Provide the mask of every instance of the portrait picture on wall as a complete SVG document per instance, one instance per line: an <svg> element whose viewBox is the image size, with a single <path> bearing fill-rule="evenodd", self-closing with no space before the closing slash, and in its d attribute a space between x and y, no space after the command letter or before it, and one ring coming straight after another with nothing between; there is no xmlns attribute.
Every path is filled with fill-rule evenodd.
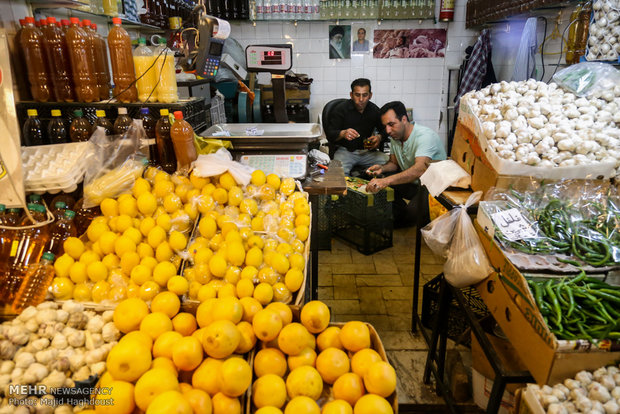
<svg viewBox="0 0 620 414"><path fill-rule="evenodd" d="M329 59L350 59L351 51L351 25L329 25Z"/></svg>
<svg viewBox="0 0 620 414"><path fill-rule="evenodd" d="M367 27L363 25L361 26L352 26L351 31L351 48L352 54L369 53L371 49L370 40L372 33L372 29L367 28Z"/></svg>
<svg viewBox="0 0 620 414"><path fill-rule="evenodd" d="M379 59L406 58L432 58L445 56L446 38L446 29L401 29L399 30L374 30L374 39L373 57Z"/></svg>

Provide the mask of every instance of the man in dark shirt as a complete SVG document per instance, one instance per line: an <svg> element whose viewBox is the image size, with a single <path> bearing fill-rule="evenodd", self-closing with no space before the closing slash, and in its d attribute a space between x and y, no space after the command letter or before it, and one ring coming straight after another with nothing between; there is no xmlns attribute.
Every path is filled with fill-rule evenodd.
<svg viewBox="0 0 620 414"><path fill-rule="evenodd" d="M374 103L370 102L372 96L370 80L360 77L352 82L350 95L351 99L339 104L332 110L328 123L325 128L326 136L329 142L337 146L334 159L341 161L346 176L350 175L351 170L355 167L366 169L375 164L385 164L390 157L378 149L382 148L386 135L381 120L379 109Z"/></svg>

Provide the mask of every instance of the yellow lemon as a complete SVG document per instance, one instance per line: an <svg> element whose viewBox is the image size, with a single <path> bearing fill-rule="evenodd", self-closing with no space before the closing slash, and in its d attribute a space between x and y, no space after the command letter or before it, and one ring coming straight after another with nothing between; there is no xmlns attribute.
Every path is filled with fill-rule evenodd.
<svg viewBox="0 0 620 414"><path fill-rule="evenodd" d="M271 186L274 190L278 190L280 187L281 182L279 177L275 174L272 173L267 175L266 180L267 184Z"/></svg>
<svg viewBox="0 0 620 414"><path fill-rule="evenodd" d="M118 211L118 204L117 200L109 198L106 198L101 202L100 207L101 211L104 216L118 216L119 212Z"/></svg>
<svg viewBox="0 0 620 414"><path fill-rule="evenodd" d="M252 370L249 364L244 359L234 357L225 360L218 370L218 381L220 385L220 391L230 397L239 397L244 393L251 384L252 380Z"/></svg>
<svg viewBox="0 0 620 414"><path fill-rule="evenodd" d="M192 376L192 383L193 387L204 391L210 395L214 395L218 393L220 388L217 377L218 372L223 362L217 359L211 358L206 358L198 368L194 372Z"/></svg>
<svg viewBox="0 0 620 414"><path fill-rule="evenodd" d="M84 251L85 247L82 241L75 237L69 237L64 241L63 246L65 253L75 260L78 260Z"/></svg>
<svg viewBox="0 0 620 414"><path fill-rule="evenodd" d="M150 336L154 341L161 335L165 332L172 331L173 326L172 322L168 316L162 312L154 312L145 316L141 321L139 330L144 333Z"/></svg>
<svg viewBox="0 0 620 414"><path fill-rule="evenodd" d="M166 232L161 226L156 226L150 230L147 236L147 241L149 245L155 249L164 241L166 240L167 236Z"/></svg>
<svg viewBox="0 0 620 414"><path fill-rule="evenodd" d="M270 284L262 282L258 284L255 288L253 293L253 297L260 302L263 306L269 303L273 298L273 290Z"/></svg>
<svg viewBox="0 0 620 414"><path fill-rule="evenodd" d="M295 229L295 234L300 241L304 242L308 239L309 233L309 227L306 225L298 225Z"/></svg>
<svg viewBox="0 0 620 414"><path fill-rule="evenodd" d="M197 297L200 302L204 302L208 299L217 297L217 292L213 286L209 285L202 285L198 291L197 296Z"/></svg>
<svg viewBox="0 0 620 414"><path fill-rule="evenodd" d="M148 301L152 300L160 291L160 286L156 282L149 280L139 287L138 297L143 300Z"/></svg>
<svg viewBox="0 0 620 414"><path fill-rule="evenodd" d="M137 205L136 200L133 196L128 196L119 201L119 214L125 214L131 217L136 217L138 213Z"/></svg>
<svg viewBox="0 0 620 414"><path fill-rule="evenodd" d="M161 286L166 286L168 282L172 277L176 275L177 271L176 267L172 263L167 261L159 262L155 267L153 271L153 280Z"/></svg>
<svg viewBox="0 0 620 414"><path fill-rule="evenodd" d="M284 282L286 286L290 291L294 292L298 291L301 287L304 280L304 276L300 269L292 268L286 273L285 277Z"/></svg>
<svg viewBox="0 0 620 414"><path fill-rule="evenodd" d="M228 199L228 195L227 191L223 188L216 188L213 192L212 197L213 195L213 198L219 205L223 205L227 203Z"/></svg>
<svg viewBox="0 0 620 414"><path fill-rule="evenodd" d="M133 384L129 382L116 380L111 382L107 387L110 393L98 393L95 399L95 409L93 412L100 414L125 413L130 413L135 409L134 392L135 392ZM115 403L111 406L109 401L114 401ZM85 409L82 413L87 413Z"/></svg>
<svg viewBox="0 0 620 414"><path fill-rule="evenodd" d="M69 272L71 267L75 261L71 256L66 253L59 257L55 260L54 265L55 275L58 277L65 277L69 276Z"/></svg>
<svg viewBox="0 0 620 414"><path fill-rule="evenodd" d="M192 414L192 408L190 404L180 392L174 390L170 390L158 395L151 403L146 411L146 414L166 414L170 413L181 414Z"/></svg>
<svg viewBox="0 0 620 414"><path fill-rule="evenodd" d="M52 294L53 294L55 299L60 300L67 300L72 298L74 286L73 282L69 278L65 277L55 277L52 282L51 287Z"/></svg>
<svg viewBox="0 0 620 414"><path fill-rule="evenodd" d="M174 193L170 193L165 196L163 202L164 209L165 209L168 214L173 213L177 211L183 207L183 204L180 197Z"/></svg>
<svg viewBox="0 0 620 414"><path fill-rule="evenodd" d="M237 282L236 287L236 293L239 298L247 297L251 297L253 295L254 289L254 285L252 281L248 279L242 279Z"/></svg>
<svg viewBox="0 0 620 414"><path fill-rule="evenodd" d="M209 263L209 269L212 275L220 278L224 277L226 270L228 266L226 260L223 256L219 254L215 254L210 258Z"/></svg>
<svg viewBox="0 0 620 414"><path fill-rule="evenodd" d="M192 314L185 312L181 312L174 317L172 321L174 330L180 333L184 336L188 336L195 332L197 328L197 324L196 319Z"/></svg>
<svg viewBox="0 0 620 414"><path fill-rule="evenodd" d="M136 298L131 298L123 301L116 306L113 315L113 320L115 325L121 332L126 333L133 331L138 330L141 322L148 313L149 315L149 309L145 302Z"/></svg>
<svg viewBox="0 0 620 414"><path fill-rule="evenodd" d="M106 279L108 275L108 269L101 261L96 261L89 264L86 269L86 273L91 281L95 282Z"/></svg>
<svg viewBox="0 0 620 414"><path fill-rule="evenodd" d="M169 236L169 243L171 248L175 250L180 251L184 250L187 244L187 237L182 233L178 231L172 231Z"/></svg>
<svg viewBox="0 0 620 414"><path fill-rule="evenodd" d="M287 398L287 394L285 382L281 377L274 374L267 374L257 379L252 386L252 397L254 404L257 408L268 407L270 406L280 408L285 404Z"/></svg>
<svg viewBox="0 0 620 414"><path fill-rule="evenodd" d="M127 236L122 235L118 238L115 243L115 252L117 256L122 257L126 253L131 252L135 252L137 247L135 242Z"/></svg>
<svg viewBox="0 0 620 414"><path fill-rule="evenodd" d="M120 233L122 233L129 228L133 226L133 218L125 214L121 214L123 215L119 215L116 219L116 230Z"/></svg>
<svg viewBox="0 0 620 414"><path fill-rule="evenodd" d="M121 269L125 275L130 275L133 268L140 263L140 256L135 252L127 252L121 257L120 261L120 265Z"/></svg>
<svg viewBox="0 0 620 414"><path fill-rule="evenodd" d="M137 245L136 251L141 259L148 258L154 258L154 249L147 243L142 242Z"/></svg>
<svg viewBox="0 0 620 414"><path fill-rule="evenodd" d="M266 183L266 178L265 173L261 170L256 170L252 172L251 179L251 183L256 186L260 186Z"/></svg>
<svg viewBox="0 0 620 414"><path fill-rule="evenodd" d="M229 190L234 186L236 185L236 182L234 178L231 173L227 172L224 172L219 178L219 183L224 189Z"/></svg>
<svg viewBox="0 0 620 414"><path fill-rule="evenodd" d="M229 189L228 198L228 205L231 206L239 206L241 202L243 199L243 191L237 186L233 186L233 187Z"/></svg>
<svg viewBox="0 0 620 414"><path fill-rule="evenodd" d="M155 256L158 261L162 262L166 261L170 261L173 258L174 254L168 242L162 242L162 243L158 245L155 252Z"/></svg>
<svg viewBox="0 0 620 414"><path fill-rule="evenodd" d="M203 357L203 348L201 342L195 337L191 336L187 336L180 339L174 346L172 352L172 358L175 365L179 370L188 371L194 370L196 368L202 363Z"/></svg>
<svg viewBox="0 0 620 414"><path fill-rule="evenodd" d="M175 346L183 337L181 334L175 331L168 331L161 334L154 342L152 351L153 357L165 357L172 360L172 354Z"/></svg>
<svg viewBox="0 0 620 414"><path fill-rule="evenodd" d="M245 266L242 271L240 277L241 275L241 279L250 279L248 280L253 281L257 278L258 272L257 268L253 266Z"/></svg>
<svg viewBox="0 0 620 414"><path fill-rule="evenodd" d="M246 198L241 201L239 205L240 209L241 212L249 214L253 217L258 211L258 206L255 200L251 198Z"/></svg>
<svg viewBox="0 0 620 414"><path fill-rule="evenodd" d="M154 183L153 190L153 194L158 198L163 199L167 195L174 192L174 184L170 181L161 179Z"/></svg>
<svg viewBox="0 0 620 414"><path fill-rule="evenodd" d="M88 280L87 270L87 266L83 263L78 261L72 264L69 270L69 278L75 283L82 283ZM64 275L59 277L65 277Z"/></svg>
<svg viewBox="0 0 620 414"><path fill-rule="evenodd" d="M132 190L132 195L136 198L137 198L142 194L151 190L151 186L150 182L146 179L141 177L138 177L135 181Z"/></svg>
<svg viewBox="0 0 620 414"><path fill-rule="evenodd" d="M91 250L86 250L80 257L79 261L87 265L93 262L100 260L100 256L95 252Z"/></svg>
<svg viewBox="0 0 620 414"><path fill-rule="evenodd" d="M156 225L160 227L166 231L167 232L171 230L172 226L172 219L170 215L164 212L156 218Z"/></svg>
<svg viewBox="0 0 620 414"><path fill-rule="evenodd" d="M100 237L97 242L98 242L101 250L103 254L107 254L114 253L114 248L116 241L119 236L115 232L109 231L105 231Z"/></svg>
<svg viewBox="0 0 620 414"><path fill-rule="evenodd" d="M130 277L132 282L139 286L143 285L146 282L152 279L151 273L151 269L145 265L138 264L131 270Z"/></svg>
<svg viewBox="0 0 620 414"><path fill-rule="evenodd" d="M296 188L295 182L293 178L289 177L283 179L280 185L280 192L287 196L291 195L295 190Z"/></svg>
<svg viewBox="0 0 620 414"><path fill-rule="evenodd" d="M203 217L200 221L198 227L200 234L204 237L208 238L208 239L212 238L215 234L217 230L217 224L215 220L210 217Z"/></svg>
<svg viewBox="0 0 620 414"><path fill-rule="evenodd" d="M235 350L238 347L241 337L240 333L235 324L229 320L219 320L213 322L206 327L203 338L203 346L206 353L213 358L225 358L231 355Z"/></svg>
<svg viewBox="0 0 620 414"><path fill-rule="evenodd" d="M286 274L289 269L290 265L289 261L285 255L276 252L273 257L272 262L272 266L279 274L284 275Z"/></svg>
<svg viewBox="0 0 620 414"><path fill-rule="evenodd" d="M142 236L141 232L137 228L131 227L130 227L123 232L123 236L128 238L133 241L135 245L138 245L142 240Z"/></svg>
<svg viewBox="0 0 620 414"><path fill-rule="evenodd" d="M148 236L149 231L154 227L156 226L156 222L154 218L152 217L146 217L141 220L139 227L139 229L141 233L144 237Z"/></svg>
<svg viewBox="0 0 620 414"><path fill-rule="evenodd" d="M180 301L179 297L175 294L171 292L161 292L155 297L151 303L151 312L162 312L166 314L169 318L173 318L179 311L180 307Z"/></svg>
<svg viewBox="0 0 620 414"><path fill-rule="evenodd" d="M145 411L157 396L167 391L175 390L173 391L179 390L179 383L176 374L165 368L155 368L147 371L137 380L135 387L135 396L136 404L140 409Z"/></svg>
<svg viewBox="0 0 620 414"><path fill-rule="evenodd" d="M91 289L89 285L85 283L79 283L74 286L73 293L73 299L77 301L82 302L91 301L92 297Z"/></svg>
<svg viewBox="0 0 620 414"><path fill-rule="evenodd" d="M91 293L93 301L98 303L104 300L108 299L109 291L110 293L111 288L110 284L104 280L100 280L94 284L91 290Z"/></svg>
<svg viewBox="0 0 620 414"><path fill-rule="evenodd" d="M178 295L183 295L187 293L189 289L189 283L185 277L181 276L173 276L168 280L167 285L167 289L172 292Z"/></svg>
<svg viewBox="0 0 620 414"><path fill-rule="evenodd" d="M193 170L189 177L189 179L191 183L195 188L200 189L201 189L211 181L208 177L200 177L195 174L195 170L194 172Z"/></svg>

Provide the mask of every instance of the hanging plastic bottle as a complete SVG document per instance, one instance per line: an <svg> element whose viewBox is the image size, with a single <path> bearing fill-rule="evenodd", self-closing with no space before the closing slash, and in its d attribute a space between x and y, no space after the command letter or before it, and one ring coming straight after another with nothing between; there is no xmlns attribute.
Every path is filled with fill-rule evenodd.
<svg viewBox="0 0 620 414"><path fill-rule="evenodd" d="M106 114L104 110L96 110L97 121L96 122L93 128L93 133L95 132L95 128L97 127L101 127L104 129L106 137L107 136L109 136L113 134L114 126L109 119L106 118Z"/></svg>
<svg viewBox="0 0 620 414"><path fill-rule="evenodd" d="M178 93L176 77L176 73L174 59L174 53L171 49L167 47L165 38L159 38L159 45L154 54L156 57L156 61L155 65L157 84L156 89L157 101L165 103L173 103L178 101Z"/></svg>
<svg viewBox="0 0 620 414"><path fill-rule="evenodd" d="M165 172L171 174L175 172L177 168L177 162L175 154L174 145L170 136L171 124L169 118L169 113L168 109L160 109L160 118L156 124L156 140L159 164Z"/></svg>
<svg viewBox="0 0 620 414"><path fill-rule="evenodd" d="M94 55L95 67L95 72L99 89L99 100L108 100L110 97L110 70L108 64L108 57L107 46L104 39L97 31L97 25L93 23L91 26L93 32L95 45Z"/></svg>
<svg viewBox="0 0 620 414"><path fill-rule="evenodd" d="M43 35L42 31L35 26L35 21L33 17L26 17L25 20L26 25L21 32L19 42L24 55L30 86L30 90L34 100L41 102L53 101L52 82L48 70L47 58L45 53Z"/></svg>
<svg viewBox="0 0 620 414"><path fill-rule="evenodd" d="M51 73L50 73L56 99L59 101L71 102L75 100L75 96L73 84L71 65L67 46L65 33L60 28L56 26L56 19L53 17L48 17L49 24L44 31L44 43L47 61L49 62Z"/></svg>
<svg viewBox="0 0 620 414"><path fill-rule="evenodd" d="M127 113L127 108L120 107L118 110L118 116L115 121L113 130L115 135L123 135L128 130L131 125L133 121L131 117Z"/></svg>
<svg viewBox="0 0 620 414"><path fill-rule="evenodd" d="M69 130L69 135L72 142L88 141L91 135L92 126L87 119L83 117L83 113L82 110L74 110L74 117L75 117L71 123Z"/></svg>
<svg viewBox="0 0 620 414"><path fill-rule="evenodd" d="M590 18L592 11L592 2L588 1L583 4L578 16L578 20L575 24L577 25L576 32L576 36L574 56L572 61L573 65L579 63L581 57L585 55L586 47L589 35Z"/></svg>
<svg viewBox="0 0 620 414"><path fill-rule="evenodd" d="M56 109L51 111L52 119L48 125L48 134L47 134L50 144L57 144L69 142L68 135L68 130L66 126L60 110Z"/></svg>
<svg viewBox="0 0 620 414"><path fill-rule="evenodd" d="M70 26L67 32L66 37L68 47L77 99L79 102L93 102L99 99L99 91L97 86L97 82L93 65L93 61L89 52L89 36L79 25L79 19L72 16Z"/></svg>
<svg viewBox="0 0 620 414"><path fill-rule="evenodd" d="M77 237L77 229L74 222L75 212L71 210L65 210L62 218L53 224L50 230L50 238L45 250L53 253L57 256L63 255L64 251L63 244L66 239L70 237Z"/></svg>
<svg viewBox="0 0 620 414"><path fill-rule="evenodd" d="M121 102L135 102L138 98L138 93L135 84L135 71L132 53L131 40L128 33L121 27L121 18L112 18L113 25L108 35L108 43L115 87L113 96Z"/></svg>
<svg viewBox="0 0 620 414"><path fill-rule="evenodd" d="M155 56L152 50L146 46L146 39L142 37L138 39L138 46L133 52L133 60L135 69L136 83L138 93L138 97L141 102L151 102L156 101L157 96L154 92L156 83L158 78L156 74L155 61Z"/></svg>
<svg viewBox="0 0 620 414"><path fill-rule="evenodd" d="M151 116L148 108L141 108L139 117L142 121L143 127L145 131L147 139L147 143L149 150L149 159L151 165L158 165L158 159L156 143L156 121L153 116Z"/></svg>
<svg viewBox="0 0 620 414"><path fill-rule="evenodd" d="M170 134L174 147L177 160L178 170L187 172L190 168L191 164L197 157L196 150L194 144L194 131L190 124L183 119L183 113L179 111L174 112L175 121L171 127Z"/></svg>
<svg viewBox="0 0 620 414"><path fill-rule="evenodd" d="M16 294L11 306L12 311L19 314L25 309L30 306L36 306L43 302L54 276L54 267L53 269L54 254L50 252L45 252L40 262L29 266L19 289Z"/></svg>
<svg viewBox="0 0 620 414"><path fill-rule="evenodd" d="M36 109L28 109L27 112L28 118L25 122L22 130L23 146L33 146L42 145L46 144L44 136L41 122L38 117L38 113Z"/></svg>

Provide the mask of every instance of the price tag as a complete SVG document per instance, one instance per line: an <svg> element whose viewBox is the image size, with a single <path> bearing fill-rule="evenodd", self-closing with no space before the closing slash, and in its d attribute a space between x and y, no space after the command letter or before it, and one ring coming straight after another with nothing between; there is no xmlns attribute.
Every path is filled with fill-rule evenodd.
<svg viewBox="0 0 620 414"><path fill-rule="evenodd" d="M536 237L536 233L532 228L530 224L517 208L513 208L511 209L502 211L492 214L491 217L494 223L502 233L507 240L514 241Z"/></svg>

